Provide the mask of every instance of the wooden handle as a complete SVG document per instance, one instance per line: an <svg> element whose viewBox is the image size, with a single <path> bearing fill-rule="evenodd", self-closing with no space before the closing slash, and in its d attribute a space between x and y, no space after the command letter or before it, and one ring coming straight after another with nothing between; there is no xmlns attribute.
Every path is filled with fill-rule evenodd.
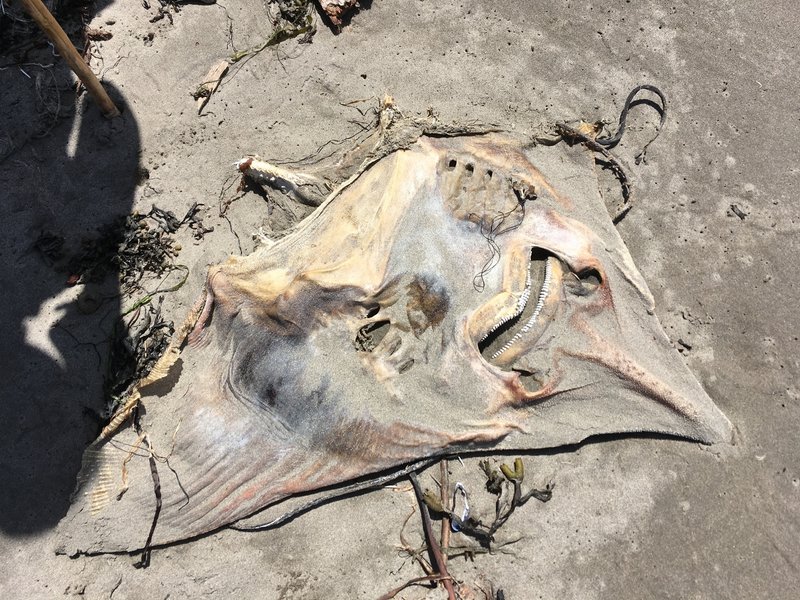
<svg viewBox="0 0 800 600"><path fill-rule="evenodd" d="M41 0L20 0L27 11L55 46L59 53L67 62L99 105L104 115L108 118L112 118L121 114L95 75L82 58L67 36L63 29L44 5Z"/></svg>

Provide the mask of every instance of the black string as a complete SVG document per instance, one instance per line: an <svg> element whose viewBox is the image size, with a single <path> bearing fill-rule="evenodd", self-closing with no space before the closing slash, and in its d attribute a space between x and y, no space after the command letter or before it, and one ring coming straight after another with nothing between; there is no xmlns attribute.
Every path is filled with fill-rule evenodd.
<svg viewBox="0 0 800 600"><path fill-rule="evenodd" d="M618 128L614 136L602 138L593 138L564 123L557 123L556 128L561 137L569 141L577 141L594 151L603 155L607 162L604 166L612 171L619 181L622 189L623 201L623 208L616 215L612 215L612 220L615 225L621 221L631 208L633 194L631 185L624 168L620 163L608 150L619 142L625 131L627 115L634 102L636 95L642 90L647 90L656 94L661 101L661 107L649 100L640 102L648 104L660 113L660 121L656 133L645 145L642 150L635 158L635 164L646 163L646 152L651 143L657 138L664 126L667 114L667 103L665 95L655 86L646 84L635 87L629 94L620 115Z"/></svg>
<svg viewBox="0 0 800 600"><path fill-rule="evenodd" d="M613 136L594 139L597 143L607 148L613 148L621 139L625 131L627 116L636 96L640 91L645 90L655 93L659 98L661 102L661 107L652 102L646 102L658 111L660 115L660 121L656 133L645 145L643 149L635 158L635 163L646 162L646 153L649 146L659 135L666 121L667 113L667 101L665 96L661 90L655 86L647 84L643 84L636 87L630 92L625 102L619 118L619 124L616 132Z"/></svg>
<svg viewBox="0 0 800 600"><path fill-rule="evenodd" d="M156 504L154 515L147 539L142 554L140 561L133 565L137 568L147 568L150 564L152 549L152 541L154 533L162 507L161 487L156 460L151 452L149 460L151 475L153 481Z"/></svg>
<svg viewBox="0 0 800 600"><path fill-rule="evenodd" d="M140 560L134 564L134 568L147 568L150 564L152 549L152 540L162 507L161 484L156 461L149 438L146 433L143 435L140 420L140 413L137 405L134 413L133 420L133 425L137 435L144 436L141 438L146 442L149 452L149 463L156 501L156 505L154 515L149 532Z"/></svg>
<svg viewBox="0 0 800 600"><path fill-rule="evenodd" d="M522 224L525 214L525 197L518 196L519 202L513 209L504 213L499 213L489 221L484 217L480 217L474 213L469 214L470 220L479 222L481 235L486 239L490 249L491 254L479 272L473 279L473 286L476 291L481 292L485 289L485 275L500 262L500 248L496 241L497 237L516 229ZM519 221L505 228L502 228L507 218L516 212L520 208L521 214Z"/></svg>

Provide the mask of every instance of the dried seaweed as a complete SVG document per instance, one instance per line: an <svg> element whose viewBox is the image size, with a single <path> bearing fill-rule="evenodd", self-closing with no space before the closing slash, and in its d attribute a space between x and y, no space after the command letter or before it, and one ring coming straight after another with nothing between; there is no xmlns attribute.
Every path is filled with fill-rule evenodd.
<svg viewBox="0 0 800 600"><path fill-rule="evenodd" d="M120 289L124 296L136 293L144 276L162 276L173 266L173 260L180 248L171 236L183 225L188 225L193 232L193 237L198 240L213 229L204 226L199 211L202 205L195 203L181 220L174 213L153 206L147 214L135 213L120 218L99 228L95 237L82 240L81 249L69 262L67 269L69 273L68 284L98 282L115 273L119 275Z"/></svg>
<svg viewBox="0 0 800 600"><path fill-rule="evenodd" d="M443 476L441 482L437 481L440 486L440 494L427 489L423 492L413 472L409 474L419 506L423 522L425 545L422 549L415 549L406 542L401 529L400 536L403 550L419 562L425 572L425 576L414 578L380 597L387 600L394 597L401 591L412 585L443 583L449 598L461 597L468 588L447 570L447 557L462 556L471 561L476 554L493 553L499 549L518 542L522 537L495 544L494 536L508 520L517 508L522 506L532 498L547 502L552 498L553 483L548 483L543 491L535 488L523 494L524 465L521 458L515 458L513 467L502 463L498 469L487 460L480 461L479 466L486 477L486 490L495 497L496 510L494 520L488 526L470 514L463 484L457 482L455 489L462 492L465 503L465 512L459 516L449 502L452 490ZM454 532L459 532L479 542L479 546L467 545L452 547L444 540L449 540L450 526L443 530L441 545L434 537L431 522L431 516L442 519L443 524L451 525ZM484 595L493 598L503 597L501 589L497 594ZM431 560L427 563L422 557L426 549ZM446 474L446 465L441 472Z"/></svg>
<svg viewBox="0 0 800 600"><path fill-rule="evenodd" d="M527 503L532 497L542 502L547 502L551 499L554 484L548 482L543 489L534 488L524 493L521 486L524 479L524 465L521 458L516 458L513 467L502 464L498 470L490 465L488 461L481 461L480 466L487 478L486 490L496 497L495 504L495 516L491 524L487 525L471 515L461 516L443 504L438 495L430 491L425 492L423 499L428 508L438 516L445 516L451 520L457 530L478 541L483 548L489 549L494 541L494 536L509 519L516 509Z"/></svg>
<svg viewBox="0 0 800 600"><path fill-rule="evenodd" d="M213 227L206 227L203 222L200 212L200 208L204 205L195 202L192 207L188 210L180 225L187 224L192 231L193 236L195 240L202 240L205 234L215 231Z"/></svg>
<svg viewBox="0 0 800 600"><path fill-rule="evenodd" d="M313 18L314 8L312 0L270 0L269 5L270 14L273 25L273 29L270 35L260 44L245 50L235 52L230 58L230 63L235 63L245 58L259 53L268 47L277 45L289 39L302 35L301 43L309 43L316 31Z"/></svg>
<svg viewBox="0 0 800 600"><path fill-rule="evenodd" d="M82 240L80 251L70 260L67 268L69 273L68 283L75 284L103 281L110 274L119 274L121 292L125 295L136 291L142 278L146 274L163 275L171 258L175 254L174 241L160 228L153 228L147 221L148 215L133 213L98 228L96 236Z"/></svg>
<svg viewBox="0 0 800 600"><path fill-rule="evenodd" d="M162 302L165 294L179 289L186 282L188 267L174 263L180 248L173 235L186 225L196 240L202 240L204 235L214 229L204 225L201 212L202 204L194 203L181 219L172 212L153 205L148 213L135 212L98 228L95 236L83 239L77 252L65 257L63 237L43 230L33 246L48 264L60 270L66 269L68 285L98 283L113 275L118 278L121 298L127 299L109 338L109 352L105 380L108 416L116 412L120 400L134 382L147 375L167 347L175 325L162 316ZM153 282L160 278L160 283L149 290L144 287L148 281ZM181 274L178 281L173 273Z"/></svg>
<svg viewBox="0 0 800 600"><path fill-rule="evenodd" d="M128 319L122 318L117 321L112 335L105 382L106 393L109 400L107 411L108 415L114 414L118 408L119 400L133 383L144 376L149 372L166 349L174 332L174 322L164 320L161 310L162 295L158 303L149 302L137 308Z"/></svg>

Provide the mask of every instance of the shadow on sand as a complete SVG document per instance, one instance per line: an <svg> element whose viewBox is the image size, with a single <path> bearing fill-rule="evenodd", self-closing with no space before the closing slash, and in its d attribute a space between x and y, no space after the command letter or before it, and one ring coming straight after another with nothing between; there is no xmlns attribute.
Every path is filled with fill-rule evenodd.
<svg viewBox="0 0 800 600"><path fill-rule="evenodd" d="M4 311L0 326L0 349L2 415L0 419L0 531L11 536L25 535L53 528L67 511L85 446L98 434L103 404L103 386L110 333L120 314L119 292L112 276L95 288L67 285L68 273L48 263L48 248L57 254L57 239L64 238L63 253L78 251L82 239L94 236L97 228L131 212L139 168L140 140L137 122L117 90L106 82L105 86L124 114L107 121L94 102L84 96L76 103L66 64L51 56L50 65L19 63L20 57L0 53L3 63L14 65L0 71L0 138L6 142L0 157L0 294ZM50 121L43 130L43 82L54 82L59 112L44 115ZM98 10L107 2L100 2L91 9Z"/></svg>

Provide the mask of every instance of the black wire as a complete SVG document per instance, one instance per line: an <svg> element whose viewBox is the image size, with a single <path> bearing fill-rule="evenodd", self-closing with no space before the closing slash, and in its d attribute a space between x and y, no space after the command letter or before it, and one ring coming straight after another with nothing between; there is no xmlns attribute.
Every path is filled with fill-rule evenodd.
<svg viewBox="0 0 800 600"><path fill-rule="evenodd" d="M477 292L482 292L485 287L485 275L495 267L500 261L500 246L496 241L496 237L517 229L523 222L525 215L525 198L522 198L514 208L507 212L503 213L499 213L487 222L487 217L481 217L474 213L469 214L470 219L479 222L481 235L485 238L489 246L491 254L480 270L473 279L473 287ZM505 224L506 219L517 211L517 209L521 209L521 218L515 223L504 228L501 227Z"/></svg>
<svg viewBox="0 0 800 600"><path fill-rule="evenodd" d="M661 107L654 103L649 104L660 113L660 122L656 132L652 139L646 144L640 154L636 156L635 161L638 164L645 159L647 150L649 146L658 136L663 128L666 121L667 113L667 101L663 92L655 86L647 84L636 86L627 97L620 115L618 127L616 132L613 136L594 139L597 143L607 148L611 148L618 144L622 137L625 131L628 112L631 108L635 98L640 91L645 90L655 93L659 98L661 102Z"/></svg>

